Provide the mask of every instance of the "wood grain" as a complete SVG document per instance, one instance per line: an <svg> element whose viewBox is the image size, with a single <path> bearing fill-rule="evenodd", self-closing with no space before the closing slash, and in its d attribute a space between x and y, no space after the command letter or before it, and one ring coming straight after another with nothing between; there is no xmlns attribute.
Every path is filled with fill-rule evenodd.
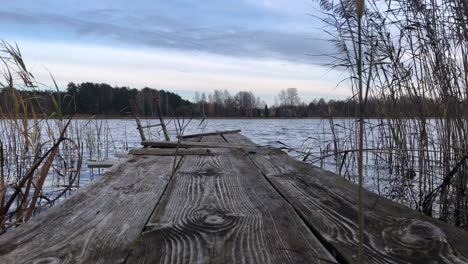
<svg viewBox="0 0 468 264"><path fill-rule="evenodd" d="M231 134L223 135L225 139L228 143L240 144L245 145L256 145L254 142L247 137L239 133L234 133L236 134Z"/></svg>
<svg viewBox="0 0 468 264"><path fill-rule="evenodd" d="M0 237L0 263L300 263L355 263L357 248L357 186L334 174L295 160L280 150L258 147L247 138L239 134L224 134L189 138L181 143L196 143L193 149L178 149L185 152L176 172L172 172L175 156L155 156L162 153L174 154L174 149L149 149L112 167L106 175L76 193L34 220ZM447 224L421 214L369 192L365 192L365 263L468 263L468 233ZM211 155L196 155L197 151L206 152L200 146L218 146L208 149Z"/></svg>
<svg viewBox="0 0 468 264"><path fill-rule="evenodd" d="M216 143L224 145L227 143L223 136L224 135L212 135L208 136L203 136L200 140L200 142L209 143Z"/></svg>
<svg viewBox="0 0 468 264"><path fill-rule="evenodd" d="M278 194L241 151L230 150L229 154L214 156L194 156L184 157L184 162L169 184L168 189L146 227L138 247L132 251L127 263L336 263L336 261L314 236L288 203Z"/></svg>
<svg viewBox="0 0 468 264"><path fill-rule="evenodd" d="M227 130L225 131L219 131L203 133L196 134L184 135L177 138L181 138L184 139L191 138L200 138L206 136L220 135L229 134L236 134L242 131L240 130Z"/></svg>
<svg viewBox="0 0 468 264"><path fill-rule="evenodd" d="M251 145L235 144L231 144L224 142L225 143L209 142L201 142L183 141L179 142L175 141L143 141L140 143L144 146L152 147L157 148L230 148L234 149L247 148L251 148L255 147Z"/></svg>
<svg viewBox="0 0 468 264"><path fill-rule="evenodd" d="M279 150L274 154L263 155L255 154L249 156L273 185L297 211L322 241L326 245L333 251L341 262L356 263L356 253L358 249L357 224L357 194L358 186L337 175L295 160ZM447 224L414 211L406 207L390 201L366 190L364 197L365 219L365 263L468 263L468 233Z"/></svg>
<svg viewBox="0 0 468 264"><path fill-rule="evenodd" d="M172 148L171 149L149 148L140 148L138 149L133 149L129 151L130 154L135 155L143 155L164 156L174 156L195 155L209 155L215 153L209 149L205 148L189 149L180 149L176 150Z"/></svg>
<svg viewBox="0 0 468 264"><path fill-rule="evenodd" d="M19 227L15 230L0 236L0 263L122 263L139 236L163 192L171 175L173 157L140 157L129 159L113 167L110 172L75 193L60 204L50 209L30 222Z"/></svg>

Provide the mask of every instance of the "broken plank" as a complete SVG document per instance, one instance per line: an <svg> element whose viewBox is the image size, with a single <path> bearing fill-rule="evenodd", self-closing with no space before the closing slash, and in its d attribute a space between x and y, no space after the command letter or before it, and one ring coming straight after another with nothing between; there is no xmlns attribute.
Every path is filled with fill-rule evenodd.
<svg viewBox="0 0 468 264"><path fill-rule="evenodd" d="M255 154L249 156L272 184L296 210L322 241L336 254L338 261L348 263L355 263L357 259L358 245L358 227L357 223L358 213L358 186L337 175L298 161L279 150L275 154L261 155ZM468 263L468 233L458 229L448 224L422 214L370 192L364 191L365 240L364 251L364 263Z"/></svg>
<svg viewBox="0 0 468 264"><path fill-rule="evenodd" d="M181 149L176 150L172 148L171 149L149 148L142 148L138 149L133 149L129 151L130 154L135 155L143 155L164 156L172 156L193 155L205 155L214 154L212 153L214 152L207 148Z"/></svg>
<svg viewBox="0 0 468 264"><path fill-rule="evenodd" d="M233 144L233 143L245 145L256 145L256 143L255 143L247 137L241 134L237 133L235 134L231 134L223 135L224 139L229 143Z"/></svg>
<svg viewBox="0 0 468 264"><path fill-rule="evenodd" d="M245 148L249 148L256 147L251 145L233 144L226 143L206 142L199 142L183 141L179 142L171 141L142 141L141 145L145 146L163 148L229 148L236 149Z"/></svg>
<svg viewBox="0 0 468 264"><path fill-rule="evenodd" d="M241 132L241 130L228 130L224 131L219 131L203 133L196 134L184 135L177 138L181 138L184 139L189 138L196 138L206 136L221 135L228 134L232 134Z"/></svg>
<svg viewBox="0 0 468 264"><path fill-rule="evenodd" d="M89 169L90 168L108 168L112 167L115 163L116 162L103 161L99 162L89 161L87 165Z"/></svg>
<svg viewBox="0 0 468 264"><path fill-rule="evenodd" d="M153 210L158 202L172 174L172 165L173 157L133 157L122 162L115 166L99 179L82 188L68 198L31 221L7 233L0 236L0 263L123 263L130 249L134 245Z"/></svg>
<svg viewBox="0 0 468 264"><path fill-rule="evenodd" d="M131 253L126 263L336 263L336 261L320 243L286 201L275 191L249 159L241 151L231 150L229 154L214 156L192 156L184 157L184 161L172 180L146 227L137 246Z"/></svg>
<svg viewBox="0 0 468 264"><path fill-rule="evenodd" d="M226 144L226 142L222 135L211 135L209 136L204 136L201 138L201 142L210 142L215 143Z"/></svg>
<svg viewBox="0 0 468 264"><path fill-rule="evenodd" d="M152 125L149 125L141 127L143 129L151 128L154 127L163 126L160 124L156 124Z"/></svg>

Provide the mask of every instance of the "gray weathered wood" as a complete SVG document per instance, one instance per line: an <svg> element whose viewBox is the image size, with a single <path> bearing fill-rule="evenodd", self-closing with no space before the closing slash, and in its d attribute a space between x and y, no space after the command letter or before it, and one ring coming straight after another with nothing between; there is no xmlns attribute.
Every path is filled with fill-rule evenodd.
<svg viewBox="0 0 468 264"><path fill-rule="evenodd" d="M205 148L183 149L178 149L177 151L173 148L169 149L149 148L141 148L139 149L133 149L129 151L130 154L135 155L143 155L164 156L169 156L196 155L209 155L215 153L209 149Z"/></svg>
<svg viewBox="0 0 468 264"><path fill-rule="evenodd" d="M171 175L173 157L135 157L117 165L99 179L78 191L60 204L50 209L36 218L12 231L0 236L0 263L123 263L131 247L136 243L141 232L164 190Z"/></svg>
<svg viewBox="0 0 468 264"><path fill-rule="evenodd" d="M223 135L223 136L228 143L238 144L247 145L256 145L254 142L247 137L238 133L234 133L236 134L231 134Z"/></svg>
<svg viewBox="0 0 468 264"><path fill-rule="evenodd" d="M146 140L146 136L145 136L141 122L138 116L134 113L134 116L137 124L137 128L139 132L141 140L143 141Z"/></svg>
<svg viewBox="0 0 468 264"><path fill-rule="evenodd" d="M227 143L225 139L224 139L222 135L211 135L209 136L203 136L200 141L201 142L209 142L214 143L225 144Z"/></svg>
<svg viewBox="0 0 468 264"><path fill-rule="evenodd" d="M115 163L116 162L104 161L99 162L89 161L87 165L88 165L88 168L108 168L112 167Z"/></svg>
<svg viewBox="0 0 468 264"><path fill-rule="evenodd" d="M231 148L235 149L244 148L251 148L255 147L251 145L236 144L222 143L213 142L215 143L207 142L199 142L183 141L179 142L171 141L143 141L141 144L144 146L163 148L219 148Z"/></svg>
<svg viewBox="0 0 468 264"><path fill-rule="evenodd" d="M135 150L139 154L111 168L106 175L77 192L57 206L40 215L34 220L0 237L0 263L217 263L355 263L357 251L357 186L334 174L295 160L280 150L259 147L243 135L235 134L207 135L181 142L192 149L179 148L177 154L183 153L181 164L173 174L176 142L164 142L172 148ZM370 192L364 192L365 217L365 263L468 263L468 236L466 232L392 202Z"/></svg>
<svg viewBox="0 0 468 264"><path fill-rule="evenodd" d="M185 157L182 165L174 176L165 194L142 234L141 241L131 253L127 263L335 263L336 261L314 236L288 203L278 194L243 153L232 149L229 154L213 156L191 156Z"/></svg>
<svg viewBox="0 0 468 264"><path fill-rule="evenodd" d="M152 125L149 125L141 127L141 128L145 129L155 127L162 126L162 124L156 124Z"/></svg>
<svg viewBox="0 0 468 264"><path fill-rule="evenodd" d="M206 136L221 135L229 134L233 134L241 132L241 130L228 130L224 131L220 131L203 133L196 134L184 135L177 138L181 138L184 139L191 138L197 138Z"/></svg>
<svg viewBox="0 0 468 264"><path fill-rule="evenodd" d="M314 231L331 250L336 252L338 260L355 264L358 250L357 199L358 186L337 175L295 160L279 150L274 154L264 155L254 154L249 156L273 185L292 205ZM468 263L468 233L447 224L414 211L370 192L366 191L364 197L365 235L364 258L366 263Z"/></svg>
<svg viewBox="0 0 468 264"><path fill-rule="evenodd" d="M295 160L282 151L269 149L268 151L257 152L249 155L251 159L273 185L295 209L302 217L308 225L340 262L355 263L358 248L357 229L357 185L352 183L337 175ZM364 200L366 225L365 263L466 263L468 256L468 234L452 226L414 211L406 207L390 201L366 190ZM225 137L229 143L255 144L247 138L239 134L232 134Z"/></svg>

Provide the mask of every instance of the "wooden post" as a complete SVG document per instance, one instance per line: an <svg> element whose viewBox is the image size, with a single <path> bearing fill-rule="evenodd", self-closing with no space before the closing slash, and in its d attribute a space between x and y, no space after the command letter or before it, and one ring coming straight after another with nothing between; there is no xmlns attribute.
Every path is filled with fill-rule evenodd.
<svg viewBox="0 0 468 264"><path fill-rule="evenodd" d="M170 139L168 131L163 119L161 111L160 100L160 95L158 91L158 97L155 98L156 101L157 99L157 109L158 115L163 132L165 137L166 141L170 141Z"/></svg>
<svg viewBox="0 0 468 264"><path fill-rule="evenodd" d="M136 112L136 104L135 100L130 100L130 105L132 112L133 115L136 121L137 127L138 130L142 141L146 141L146 139L142 125L140 120Z"/></svg>
<svg viewBox="0 0 468 264"><path fill-rule="evenodd" d="M137 126L138 131L139 129L140 136L142 141L146 141L146 139L141 122L138 116L134 113L134 116L136 120Z"/></svg>

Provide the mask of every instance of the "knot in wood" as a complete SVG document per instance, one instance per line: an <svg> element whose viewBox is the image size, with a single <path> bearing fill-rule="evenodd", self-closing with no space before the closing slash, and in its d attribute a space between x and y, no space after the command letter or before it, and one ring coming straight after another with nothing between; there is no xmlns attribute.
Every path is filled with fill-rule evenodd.
<svg viewBox="0 0 468 264"><path fill-rule="evenodd" d="M208 177L219 176L222 172L216 168L208 167L209 168L198 170L194 173L198 176Z"/></svg>
<svg viewBox="0 0 468 264"><path fill-rule="evenodd" d="M418 251L418 256L422 256L421 252L426 252L429 259L431 254L435 254L436 255L442 251L448 246L444 232L434 225L432 223L415 219L399 219L395 225L385 228L382 232L382 236L384 240L387 252L391 254L400 256L404 255L410 257Z"/></svg>
<svg viewBox="0 0 468 264"><path fill-rule="evenodd" d="M193 212L192 224L202 228L207 231L212 232L218 232L230 229L236 225L236 216L227 213L219 209L213 208L206 208L198 210Z"/></svg>

